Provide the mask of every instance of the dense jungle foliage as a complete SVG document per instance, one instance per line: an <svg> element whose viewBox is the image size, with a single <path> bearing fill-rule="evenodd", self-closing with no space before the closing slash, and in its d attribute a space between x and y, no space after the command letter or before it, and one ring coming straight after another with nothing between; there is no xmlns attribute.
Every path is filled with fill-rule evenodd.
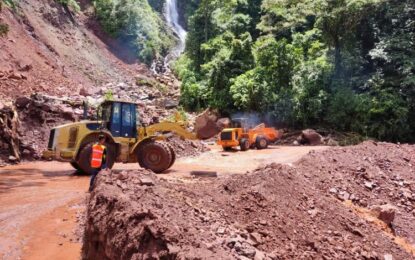
<svg viewBox="0 0 415 260"><path fill-rule="evenodd" d="M178 0L182 23L189 31L184 55L177 61L174 67L177 74L182 81L182 105L189 110L197 110L210 106L231 114L239 111L258 112L272 118L276 122L292 127L325 127L342 131L350 131L388 141L415 141L415 1L411 0L234 0L227 1L213 0ZM164 56L175 44L174 36L162 17L165 0L94 0L97 17L107 32L114 37L118 37L135 49L141 60L149 64L156 58Z"/></svg>
<svg viewBox="0 0 415 260"><path fill-rule="evenodd" d="M106 32L112 36L120 39L136 51L139 58L149 65L154 59L167 55L168 51L177 43L171 30L165 24L162 13L165 0L94 0L94 4L97 17Z"/></svg>
<svg viewBox="0 0 415 260"><path fill-rule="evenodd" d="M353 131L368 136L391 141L415 141L415 1L411 0L236 0L229 1L211 0L201 0L197 10L190 16L186 52L175 65L175 69L182 82L182 103L187 109L196 110L209 106L231 113L238 111L251 111L271 115L275 121L294 127L324 126L342 131Z"/></svg>

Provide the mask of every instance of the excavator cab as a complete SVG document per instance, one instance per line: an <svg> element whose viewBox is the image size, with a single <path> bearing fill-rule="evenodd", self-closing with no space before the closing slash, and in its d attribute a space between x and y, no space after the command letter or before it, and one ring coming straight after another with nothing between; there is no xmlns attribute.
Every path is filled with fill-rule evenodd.
<svg viewBox="0 0 415 260"><path fill-rule="evenodd" d="M106 129L111 133L113 137L132 138L137 138L137 117L136 104L132 103L116 101L105 101L101 106L98 113L98 119L102 124L101 128Z"/></svg>

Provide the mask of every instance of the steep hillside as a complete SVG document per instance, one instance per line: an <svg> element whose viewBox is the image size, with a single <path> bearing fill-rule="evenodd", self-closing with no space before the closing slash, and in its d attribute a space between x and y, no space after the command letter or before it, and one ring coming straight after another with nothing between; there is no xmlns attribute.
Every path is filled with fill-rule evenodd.
<svg viewBox="0 0 415 260"><path fill-rule="evenodd" d="M137 63L134 53L123 47L122 43L112 39L102 32L93 15L93 8L89 0L82 1L80 12L70 13L60 4L53 0L40 0L38 1L19 1L19 7L14 11L10 8L4 7L0 14L0 20L9 25L9 33L4 37L0 37L0 98L8 100L21 95L28 95L34 92L38 91L54 95L67 95L79 92L82 87L89 88L96 88L107 83L126 82L132 82L134 76L138 74L148 74L146 67Z"/></svg>

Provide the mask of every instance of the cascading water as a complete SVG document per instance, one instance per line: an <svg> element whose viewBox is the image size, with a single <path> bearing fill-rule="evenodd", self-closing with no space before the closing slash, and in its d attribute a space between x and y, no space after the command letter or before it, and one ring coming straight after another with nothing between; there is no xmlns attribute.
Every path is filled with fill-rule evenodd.
<svg viewBox="0 0 415 260"><path fill-rule="evenodd" d="M187 33L184 28L180 25L179 21L179 17L177 5L177 0L166 0L166 2L165 17L168 24L179 38L179 43L178 45L173 52L173 56L177 57L184 51L185 47L186 35Z"/></svg>
<svg viewBox="0 0 415 260"><path fill-rule="evenodd" d="M177 0L166 0L164 15L168 25L172 30L177 37L179 41L177 45L163 60L159 60L152 63L151 69L154 73L158 74L163 73L170 73L169 65L170 61L178 57L182 54L185 49L185 44L187 32L185 30L179 23L179 15L177 5Z"/></svg>

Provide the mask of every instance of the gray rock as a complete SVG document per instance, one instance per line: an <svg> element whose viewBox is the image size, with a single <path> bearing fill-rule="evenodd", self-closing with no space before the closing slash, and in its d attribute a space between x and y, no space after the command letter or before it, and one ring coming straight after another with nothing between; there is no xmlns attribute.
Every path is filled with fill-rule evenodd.
<svg viewBox="0 0 415 260"><path fill-rule="evenodd" d="M19 161L18 160L15 156L10 155L8 158L9 162L13 162L12 163Z"/></svg>
<svg viewBox="0 0 415 260"><path fill-rule="evenodd" d="M155 184L154 180L149 177L145 176L141 176L143 177L140 177L140 181L141 185L146 186L154 186Z"/></svg>
<svg viewBox="0 0 415 260"><path fill-rule="evenodd" d="M234 247L236 251L239 255L245 256L251 258L255 257L256 251L255 247L254 247L249 244L245 242L241 243L236 243Z"/></svg>
<svg viewBox="0 0 415 260"><path fill-rule="evenodd" d="M266 259L266 257L265 253L259 250L256 250L256 251L255 255L254 260L262 260Z"/></svg>
<svg viewBox="0 0 415 260"><path fill-rule="evenodd" d="M375 185L373 184L375 183L369 182L366 181L364 184L365 187L371 190L373 189Z"/></svg>
<svg viewBox="0 0 415 260"><path fill-rule="evenodd" d="M22 153L22 155L26 156L27 157L32 155L30 154L32 154L30 150L26 149L24 149Z"/></svg>
<svg viewBox="0 0 415 260"><path fill-rule="evenodd" d="M389 225L394 221L396 212L397 210L395 207L389 204L385 204L387 205L376 206L372 206L371 208L372 212L374 212L377 218L381 220L385 223Z"/></svg>
<svg viewBox="0 0 415 260"><path fill-rule="evenodd" d="M254 245L258 245L262 243L262 237L259 233L255 232L251 233L250 236L251 239L254 243Z"/></svg>
<svg viewBox="0 0 415 260"><path fill-rule="evenodd" d="M164 107L167 109L172 109L178 107L179 103L178 101L169 99L166 99L164 102Z"/></svg>
<svg viewBox="0 0 415 260"><path fill-rule="evenodd" d="M384 256L384 260L393 260L393 256L390 254L385 254Z"/></svg>
<svg viewBox="0 0 415 260"><path fill-rule="evenodd" d="M338 192L339 191L335 188L332 188L328 191L333 194L337 194Z"/></svg>
<svg viewBox="0 0 415 260"><path fill-rule="evenodd" d="M223 235L225 232L225 228L224 227L220 227L218 228L216 233L220 235Z"/></svg>
<svg viewBox="0 0 415 260"><path fill-rule="evenodd" d="M299 136L298 141L302 144L317 145L321 145L323 142L323 137L313 129L307 129L303 131L302 132L301 136Z"/></svg>

